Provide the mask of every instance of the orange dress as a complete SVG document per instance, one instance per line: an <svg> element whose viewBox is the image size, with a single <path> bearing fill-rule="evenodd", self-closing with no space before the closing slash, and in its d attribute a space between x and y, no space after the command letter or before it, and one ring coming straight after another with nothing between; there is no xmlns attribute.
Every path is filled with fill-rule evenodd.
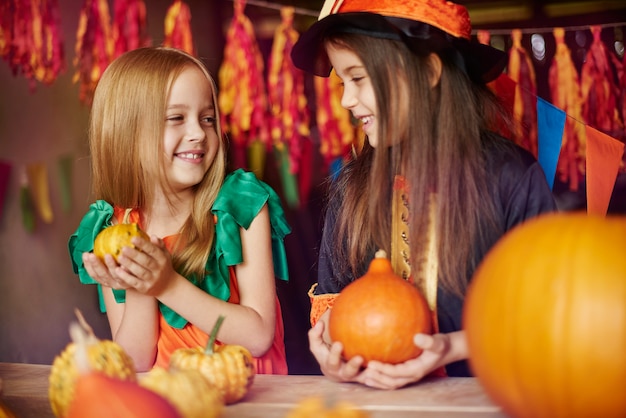
<svg viewBox="0 0 626 418"><path fill-rule="evenodd" d="M291 230L285 219L279 198L270 187L256 178L253 173L237 170L227 177L212 209L216 222L215 247L207 262L207 271L212 273L200 281L189 279L197 286L213 296L231 303L240 304L240 297L234 266L242 262L239 228L247 228L263 206L267 204L269 208L272 238L272 249L275 274L278 279L287 280L288 274L283 239ZM84 284L97 284L101 310L105 313L105 308L101 286L89 276L82 263L82 252L93 251L93 242L97 234L109 224L114 216L121 223L125 214L124 208L114 207L104 201L100 200L93 203L74 234L70 237L69 248L74 271ZM167 367L170 356L176 349L183 347L205 347L208 341L208 334L202 331L165 305L159 302L159 333L155 366ZM260 374L288 374L284 341L284 332L281 308L278 298L276 298L276 321L273 345L263 356L254 359L256 372ZM142 226L138 210L132 210L128 215L127 222L134 222ZM179 236L175 235L163 238L167 248L171 251ZM125 290L112 290L117 303L125 303Z"/></svg>

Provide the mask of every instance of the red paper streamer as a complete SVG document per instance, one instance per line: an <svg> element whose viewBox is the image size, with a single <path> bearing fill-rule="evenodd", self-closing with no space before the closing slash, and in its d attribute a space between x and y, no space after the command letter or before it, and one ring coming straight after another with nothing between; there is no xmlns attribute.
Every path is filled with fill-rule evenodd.
<svg viewBox="0 0 626 418"><path fill-rule="evenodd" d="M582 101L580 95L579 78L578 73L571 58L571 53L564 41L564 28L555 28L554 33L556 44L556 52L549 71L549 83L551 95L551 103L566 112L570 117L566 118L562 147L557 166L558 179L567 184L570 190L577 191L579 183L584 180L585 166L585 146L586 136L582 119Z"/></svg>
<svg viewBox="0 0 626 418"><path fill-rule="evenodd" d="M294 7L282 7L281 12L282 21L275 31L273 43L268 65L268 92L270 112L271 137L275 148L281 153L285 148L288 152L289 174L294 175L302 174L301 179L310 179L310 162L302 161L305 154L305 143L309 141L310 133L310 120L306 97L304 91L304 73L293 65L291 58L291 51L300 34L293 28ZM300 193L308 194L309 184L300 182Z"/></svg>
<svg viewBox="0 0 626 418"><path fill-rule="evenodd" d="M119 56L128 51L151 45L151 40L147 32L146 11L146 6L142 0L114 0L114 15L112 31L114 46L114 58Z"/></svg>
<svg viewBox="0 0 626 418"><path fill-rule="evenodd" d="M341 106L341 100L343 89L341 81L333 69L329 77L314 77L314 83L316 95L316 121L320 137L320 151L327 164L331 164L335 159L348 157L353 149L358 152L362 147L364 139L363 131L355 126L352 121L350 112Z"/></svg>
<svg viewBox="0 0 626 418"><path fill-rule="evenodd" d="M264 78L264 67L263 58L260 52L252 24L244 13L245 1L234 0L234 15L227 31L223 61L218 72L219 94L218 100L221 116L221 123L224 131L228 132L234 146L233 164L235 168L247 167L245 151L254 141L259 141L269 147L270 139L267 122L268 117L266 88Z"/></svg>
<svg viewBox="0 0 626 418"><path fill-rule="evenodd" d="M516 82L516 91L514 103L514 117L518 124L514 137L515 142L528 150L537 158L538 154L538 146L536 108L536 85L534 68L530 57L521 44L522 36L521 30L516 29L511 32L513 44L509 52L509 61L507 73L512 80Z"/></svg>
<svg viewBox="0 0 626 418"><path fill-rule="evenodd" d="M108 4L106 0L85 0L80 13L75 50L75 56L73 63L76 70L73 79L73 83L79 83L79 99L83 104L91 105L96 84L113 57L113 42Z"/></svg>
<svg viewBox="0 0 626 418"><path fill-rule="evenodd" d="M599 130L610 135L615 136L623 131L623 125L619 117L617 105L619 93L609 58L609 54L601 39L601 26L592 26L591 31L593 35L593 40L581 70L581 92L583 103L582 113L586 123Z"/></svg>
<svg viewBox="0 0 626 418"><path fill-rule="evenodd" d="M65 70L64 51L60 28L60 23L57 0L22 1L12 0L3 3L0 7L0 54L7 59L14 75L23 74L30 82L30 88L34 89L36 81L49 85L55 81L59 74Z"/></svg>
<svg viewBox="0 0 626 418"><path fill-rule="evenodd" d="M175 0L167 11L165 19L165 39L163 43L164 46L180 49L192 55L195 55L195 49L193 45L193 40L190 21L191 21L191 13L188 5L184 2L180 0Z"/></svg>

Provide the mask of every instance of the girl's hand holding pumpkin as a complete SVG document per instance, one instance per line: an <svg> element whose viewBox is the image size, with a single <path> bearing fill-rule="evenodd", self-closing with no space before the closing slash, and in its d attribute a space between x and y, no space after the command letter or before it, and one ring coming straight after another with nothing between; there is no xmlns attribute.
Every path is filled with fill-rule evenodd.
<svg viewBox="0 0 626 418"><path fill-rule="evenodd" d="M114 289L127 289L131 287L117 276L116 271L118 265L114 257L109 254L105 255L103 261L93 253L83 253L82 258L84 266L90 277L102 285Z"/></svg>
<svg viewBox="0 0 626 418"><path fill-rule="evenodd" d="M177 274L172 265L171 256L162 239L152 236L149 241L140 237L132 237L132 243L136 248L128 247L124 247L118 259L119 265L116 269L115 272L120 281L125 285L143 294L156 297L163 293L167 287L178 274Z"/></svg>
<svg viewBox="0 0 626 418"><path fill-rule="evenodd" d="M450 334L417 334L414 338L414 343L424 350L418 357L399 364L386 364L376 361L369 362L367 367L364 371L364 385L382 389L396 389L420 380L432 372L452 362L467 358L467 350L464 332L458 331Z"/></svg>
<svg viewBox="0 0 626 418"><path fill-rule="evenodd" d="M340 342L335 342L329 345L324 339L323 336L326 323L321 319L309 330L308 334L310 349L320 366L322 373L329 378L335 381L342 382L355 382L364 383L361 368L363 361L362 357L356 356L351 359L347 362L343 360L342 355L343 347Z"/></svg>

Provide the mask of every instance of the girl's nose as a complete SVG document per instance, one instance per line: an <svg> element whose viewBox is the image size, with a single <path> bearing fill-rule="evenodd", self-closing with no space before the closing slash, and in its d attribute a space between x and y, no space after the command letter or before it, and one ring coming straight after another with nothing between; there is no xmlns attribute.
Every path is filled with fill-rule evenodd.
<svg viewBox="0 0 626 418"><path fill-rule="evenodd" d="M206 140L206 133L205 131L199 122L195 121L196 122L189 122L187 130L186 139L192 142L200 142Z"/></svg>
<svg viewBox="0 0 626 418"><path fill-rule="evenodd" d="M349 88L344 88L341 99L341 106L345 108L346 109L350 109L354 107L358 102L355 95L353 94Z"/></svg>

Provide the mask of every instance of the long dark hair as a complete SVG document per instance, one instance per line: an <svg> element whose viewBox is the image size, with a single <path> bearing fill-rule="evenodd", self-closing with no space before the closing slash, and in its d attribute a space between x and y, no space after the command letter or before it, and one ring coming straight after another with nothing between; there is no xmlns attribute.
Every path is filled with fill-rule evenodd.
<svg viewBox="0 0 626 418"><path fill-rule="evenodd" d="M436 192L436 227L439 269L439 285L460 297L464 294L469 274L475 269L474 250L476 246L483 250L491 243L488 238L501 232L502 227L496 222L496 206L493 200L486 197L493 185L486 170L485 142L490 137L488 130L511 119L501 114L502 106L486 86L473 83L458 65L453 50L436 52L442 64L441 75L435 86L430 85L436 72L430 50L413 53L403 42L349 34L336 34L326 40L337 46L351 50L359 56L370 77L376 99L379 125L377 149L366 146L343 170L332 191L343 203L336 212L335 249L332 253L333 264L339 268L338 277L355 276L363 271L363 264L368 262L374 248L391 249L391 198L394 175L402 175L409 182L411 265L419 265L426 244L430 194Z"/></svg>

